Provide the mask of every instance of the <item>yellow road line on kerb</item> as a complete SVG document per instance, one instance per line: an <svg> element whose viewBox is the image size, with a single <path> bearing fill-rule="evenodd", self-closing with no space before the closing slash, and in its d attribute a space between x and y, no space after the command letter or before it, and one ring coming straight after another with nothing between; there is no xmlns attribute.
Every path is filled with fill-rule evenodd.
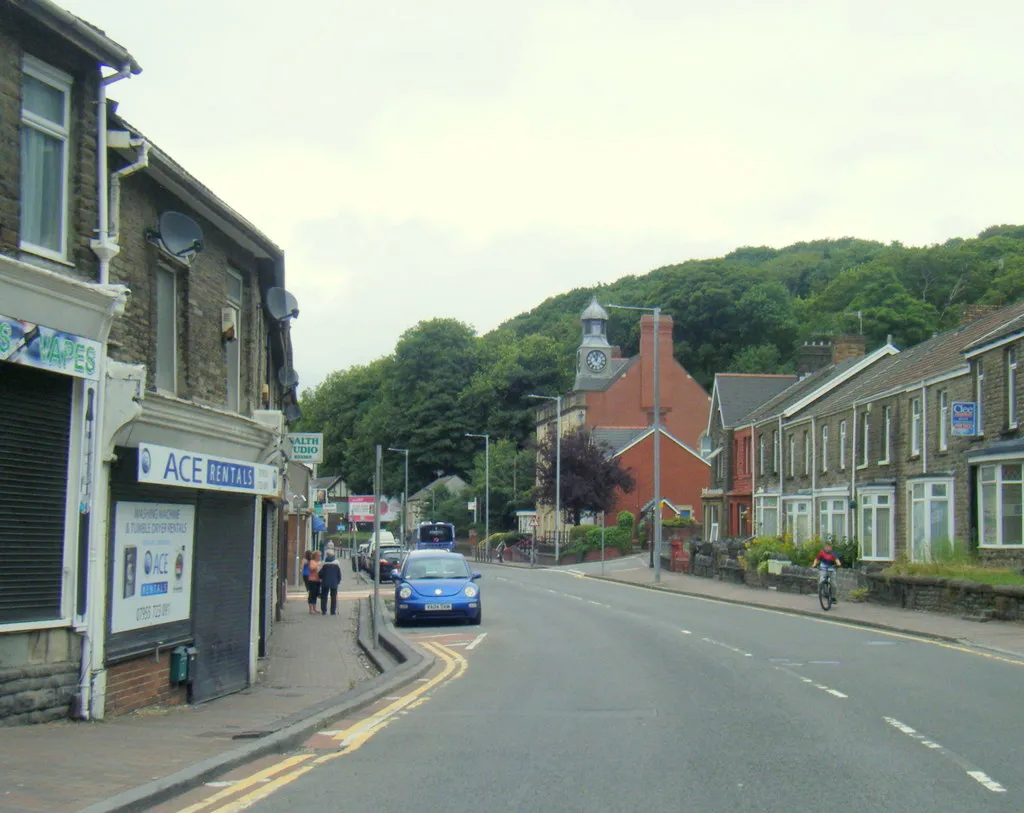
<svg viewBox="0 0 1024 813"><path fill-rule="evenodd" d="M737 601L675 591L669 588L652 588L646 585L603 578L603 582L659 594L721 605L725 604L759 612L778 615L792 618L796 617L815 622L861 631L869 631L874 634L932 645L1016 666L1024 666L1024 660L972 648L951 642L930 638L923 634L907 633L829 618L812 616L799 612L795 612L749 604Z"/></svg>
<svg viewBox="0 0 1024 813"><path fill-rule="evenodd" d="M208 798L182 809L179 813L197 813L232 797L249 787L263 782L276 774L309 760L314 755L308 753L289 757L253 775L237 781L230 786Z"/></svg>
<svg viewBox="0 0 1024 813"><path fill-rule="evenodd" d="M312 753L291 756L251 776L234 783L205 800L196 803L184 809L179 813L198 813L207 809L218 813L238 813L267 797L319 766L329 761L355 752L376 733L392 722L398 713L420 705L427 699L426 693L446 680L461 677L469 664L462 655L443 645L424 641L421 645L442 660L444 667L440 673L410 692L389 704L378 712L333 735L340 746L339 751L315 757ZM260 786L241 796L237 794L255 785Z"/></svg>

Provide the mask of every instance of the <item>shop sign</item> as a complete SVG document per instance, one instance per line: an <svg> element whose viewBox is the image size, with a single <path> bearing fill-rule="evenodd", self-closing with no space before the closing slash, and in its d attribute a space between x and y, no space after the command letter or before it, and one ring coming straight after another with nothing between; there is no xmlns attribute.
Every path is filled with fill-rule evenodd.
<svg viewBox="0 0 1024 813"><path fill-rule="evenodd" d="M195 452L150 444L139 443L137 481L154 484L270 496L278 496L280 489L280 477L277 467L227 458L216 457Z"/></svg>
<svg viewBox="0 0 1024 813"><path fill-rule="evenodd" d="M195 507L191 505L135 502L117 502L115 506L114 547L110 633L115 633L183 620L190 618Z"/></svg>
<svg viewBox="0 0 1024 813"><path fill-rule="evenodd" d="M102 343L34 323L22 321L0 314L0 360L15 363L85 379L98 380L98 361L102 352Z"/></svg>
<svg viewBox="0 0 1024 813"><path fill-rule="evenodd" d="M286 437L288 445L288 457L291 462L323 463L323 433L288 433Z"/></svg>

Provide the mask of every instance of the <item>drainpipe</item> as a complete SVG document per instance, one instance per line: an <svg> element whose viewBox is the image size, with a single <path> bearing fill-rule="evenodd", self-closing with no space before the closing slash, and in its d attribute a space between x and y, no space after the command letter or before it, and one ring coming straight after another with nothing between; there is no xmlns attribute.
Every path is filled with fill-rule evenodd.
<svg viewBox="0 0 1024 813"><path fill-rule="evenodd" d="M928 471L928 424L927 417L928 413L927 406L927 392L924 379L921 383L922 417L922 464L923 468L922 473L927 475Z"/></svg>
<svg viewBox="0 0 1024 813"><path fill-rule="evenodd" d="M97 97L97 191L98 215L97 238L91 241L91 247L100 260L99 283L105 285L108 281L109 260L118 252L109 253L111 248L108 232L109 221L108 208L108 170L106 101L107 103L107 86L130 76L132 72L130 65L126 65L117 72L106 77L101 77Z"/></svg>
<svg viewBox="0 0 1024 813"><path fill-rule="evenodd" d="M858 528L857 521L857 509L858 511L856 484L857 479L856 475L857 467L856 463L857 459L857 405L854 401L853 408L852 422L851 467L851 500L856 506L851 513L851 531L855 537Z"/></svg>

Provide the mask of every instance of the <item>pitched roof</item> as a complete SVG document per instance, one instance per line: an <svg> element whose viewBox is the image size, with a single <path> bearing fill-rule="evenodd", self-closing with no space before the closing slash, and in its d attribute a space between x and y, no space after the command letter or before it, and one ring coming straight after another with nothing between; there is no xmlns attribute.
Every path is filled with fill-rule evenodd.
<svg viewBox="0 0 1024 813"><path fill-rule="evenodd" d="M1024 330L1024 301L996 311L994 315L1005 315L1005 321L993 327L986 333L963 347L964 351L969 352L990 343L1006 337L1014 333ZM985 320L983 316L978 322Z"/></svg>
<svg viewBox="0 0 1024 813"><path fill-rule="evenodd" d="M594 442L601 446L612 456L632 443L636 439L648 431L650 427L638 427L636 428L594 428L591 433Z"/></svg>
<svg viewBox="0 0 1024 813"><path fill-rule="evenodd" d="M460 493L469 486L462 478L457 475L446 475L429 484L413 494L408 499L409 502L430 500L433 490L443 487L453 493Z"/></svg>
<svg viewBox="0 0 1024 813"><path fill-rule="evenodd" d="M627 359L619 358L610 358L608 362L610 375L594 376L583 373L577 375L573 387L573 391L602 391L606 390L627 371L639 361L639 355Z"/></svg>
<svg viewBox="0 0 1024 813"><path fill-rule="evenodd" d="M717 400L723 426L727 428L736 426L742 417L780 393L798 379L795 375L770 375L727 373L718 373L715 377L713 392Z"/></svg>
<svg viewBox="0 0 1024 813"><path fill-rule="evenodd" d="M847 385L839 388L815 405L809 414L822 415L831 414L846 408L857 402L874 398L966 367L963 352L966 348L977 345L982 338L996 332L1002 333L1003 326L1024 317L1024 302L987 314L964 326L941 333L880 362Z"/></svg>
<svg viewBox="0 0 1024 813"><path fill-rule="evenodd" d="M343 479L343 475L332 475L321 477L311 479L311 486L316 489L324 489L328 490L331 488Z"/></svg>

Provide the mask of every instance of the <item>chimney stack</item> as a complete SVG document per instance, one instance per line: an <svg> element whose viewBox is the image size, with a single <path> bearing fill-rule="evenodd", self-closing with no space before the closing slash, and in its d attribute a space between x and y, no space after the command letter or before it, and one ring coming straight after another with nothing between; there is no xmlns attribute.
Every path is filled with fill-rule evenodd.
<svg viewBox="0 0 1024 813"><path fill-rule="evenodd" d="M827 341L814 340L806 343L797 350L797 376L802 376L827 366L831 360L831 350Z"/></svg>
<svg viewBox="0 0 1024 813"><path fill-rule="evenodd" d="M854 334L844 334L834 337L832 347L832 361L837 364L849 359L861 358L865 355L866 345L866 341L864 335Z"/></svg>
<svg viewBox="0 0 1024 813"><path fill-rule="evenodd" d="M964 308L960 321L960 327L964 326L984 316L990 312L998 309L1000 307L994 305L966 304Z"/></svg>

